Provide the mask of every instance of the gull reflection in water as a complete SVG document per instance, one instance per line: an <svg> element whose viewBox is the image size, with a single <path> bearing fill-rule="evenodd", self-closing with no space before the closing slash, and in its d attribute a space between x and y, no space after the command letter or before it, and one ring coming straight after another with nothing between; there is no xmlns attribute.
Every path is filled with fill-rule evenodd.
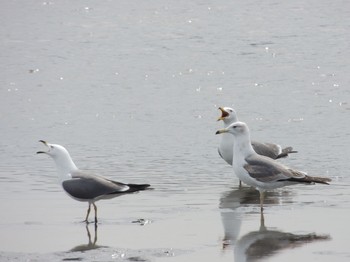
<svg viewBox="0 0 350 262"><path fill-rule="evenodd" d="M242 236L239 236L242 220L244 213L237 208L251 204L255 204L258 199L258 193L255 189L249 188L244 188L224 193L220 200L220 207L225 236L223 240L223 249L233 245L234 261L254 261L274 255L280 250L294 248L304 244L319 240L330 240L330 235L317 235L316 233L300 234L296 234L268 229L265 225L264 217L261 213L260 222L260 226L259 230L250 232ZM266 204L279 204L282 200L280 193L271 191L273 192L266 192Z"/></svg>
<svg viewBox="0 0 350 262"><path fill-rule="evenodd" d="M251 205L255 207L259 202L259 192L255 188L249 187L239 187L224 193L220 199L220 209L222 221L224 229L225 235L223 239L223 249L224 249L231 245L234 245L239 235L242 221L242 217L245 213L239 207L247 207ZM285 191L266 191L265 194L265 205L274 204L280 204L282 195L284 199L289 199L288 195L289 193Z"/></svg>
<svg viewBox="0 0 350 262"><path fill-rule="evenodd" d="M274 230L270 230L265 227L263 215L260 221L260 229L257 231L250 232L239 238L239 239L234 247L234 255L235 261L252 261L271 256L277 253L282 250L294 248L309 243L319 240L330 240L330 235L317 235L316 233L300 234L296 234Z"/></svg>
<svg viewBox="0 0 350 262"><path fill-rule="evenodd" d="M101 248L107 246L100 246L96 244L97 242L97 224L94 225L94 238L92 242L91 234L87 223L86 225L86 230L88 238L88 243L86 244L82 244L75 247L70 250L70 252L82 252L95 249Z"/></svg>

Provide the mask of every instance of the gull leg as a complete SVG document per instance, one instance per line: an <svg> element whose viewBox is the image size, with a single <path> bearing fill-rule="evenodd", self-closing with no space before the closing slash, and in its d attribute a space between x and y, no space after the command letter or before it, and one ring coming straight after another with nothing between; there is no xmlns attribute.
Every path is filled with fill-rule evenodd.
<svg viewBox="0 0 350 262"><path fill-rule="evenodd" d="M86 217L84 221L82 221L88 223L88 218L90 211L91 203L89 203L89 204Z"/></svg>
<svg viewBox="0 0 350 262"><path fill-rule="evenodd" d="M264 191L259 191L260 193L260 204L261 214L263 214L263 210L264 196Z"/></svg>
<svg viewBox="0 0 350 262"><path fill-rule="evenodd" d="M243 188L242 187L242 182L243 181L239 180L239 189Z"/></svg>
<svg viewBox="0 0 350 262"><path fill-rule="evenodd" d="M95 203L93 203L95 214L95 223L96 225L98 221L97 218L97 205L96 207Z"/></svg>
<svg viewBox="0 0 350 262"><path fill-rule="evenodd" d="M260 224L260 231L266 230L264 218L264 215L261 211Z"/></svg>
<svg viewBox="0 0 350 262"><path fill-rule="evenodd" d="M265 231L267 230L265 226L265 223L263 211L263 207L261 205L260 222L260 230L259 230L260 232ZM262 192L264 191L260 192L260 198L261 196L260 200L262 200L261 204L263 204L264 196L264 192Z"/></svg>

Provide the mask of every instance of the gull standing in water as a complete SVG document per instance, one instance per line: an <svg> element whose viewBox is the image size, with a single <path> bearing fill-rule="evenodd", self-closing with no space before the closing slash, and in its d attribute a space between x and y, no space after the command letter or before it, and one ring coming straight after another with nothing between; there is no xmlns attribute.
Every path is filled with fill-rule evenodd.
<svg viewBox="0 0 350 262"><path fill-rule="evenodd" d="M253 141L251 143L254 149L257 154L266 156L270 158L275 159L287 157L289 153L295 153L298 151L293 151L293 147L287 147L283 149L280 145L272 143L264 143ZM221 140L220 144L218 148L218 152L222 159L223 159L230 165L232 165L233 153L234 138L232 135L224 133ZM226 128L233 123L238 121L237 115L235 110L229 107L218 107L221 112L221 116L216 120L218 121L222 120L224 124L224 128ZM239 182L239 186L241 186L241 179Z"/></svg>
<svg viewBox="0 0 350 262"><path fill-rule="evenodd" d="M280 145L272 143L264 143L253 141L251 143L254 149L257 154L266 156L270 158L275 159L287 157L289 153L295 153L298 151L293 151L293 148L291 147L282 148ZM219 154L228 164L232 165L234 137L229 134L223 134L218 150ZM227 107L219 107L220 112L221 110L221 115L218 119L218 121L222 120L224 124L224 129L233 123L238 121L237 115L234 109Z"/></svg>
<svg viewBox="0 0 350 262"><path fill-rule="evenodd" d="M126 184L118 182L96 175L80 170L77 167L74 163L68 151L63 146L55 144L50 144L45 141L41 140L38 142L41 142L48 147L48 151L38 151L37 154L44 153L52 157L56 164L58 170L58 174L62 184L63 189L74 199L79 201L88 202L88 208L86 217L84 222L88 223L88 219L90 211L91 205L93 205L95 212L95 224L97 224L97 207L95 202L102 199L110 199L121 195L144 190L150 186L149 184Z"/></svg>
<svg viewBox="0 0 350 262"><path fill-rule="evenodd" d="M265 156L259 155L255 152L251 143L249 130L247 125L242 122L236 122L223 129L218 130L216 134L228 133L234 137L233 156L233 160L232 165L235 173L239 179L248 185L255 187L260 193L260 204L261 214L263 213L264 191L291 185L300 184L312 184L316 183L327 184L332 180L330 178L322 177L315 177L309 176L302 172L285 166Z"/></svg>

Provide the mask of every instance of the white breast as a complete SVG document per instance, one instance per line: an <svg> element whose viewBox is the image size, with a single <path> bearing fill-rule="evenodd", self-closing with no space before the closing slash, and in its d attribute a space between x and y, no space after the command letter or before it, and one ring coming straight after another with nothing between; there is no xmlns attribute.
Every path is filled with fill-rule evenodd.
<svg viewBox="0 0 350 262"><path fill-rule="evenodd" d="M233 154L233 150L234 138L231 134L222 134L222 137L221 142L219 146L219 151L222 157L228 164L232 165Z"/></svg>

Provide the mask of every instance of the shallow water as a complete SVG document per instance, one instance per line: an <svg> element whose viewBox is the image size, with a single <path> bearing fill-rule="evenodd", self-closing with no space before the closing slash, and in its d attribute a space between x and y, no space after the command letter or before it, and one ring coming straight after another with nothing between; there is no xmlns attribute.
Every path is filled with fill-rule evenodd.
<svg viewBox="0 0 350 262"><path fill-rule="evenodd" d="M348 223L350 216L349 144L350 140L349 116L350 112L349 39L350 19L348 15L349 3L342 1L294 1L286 3L271 1L157 1L19 1L5 1L0 9L1 30L0 143L1 222L0 260L39 261L248 261L254 260L275 261L330 261L348 261L350 257ZM238 180L216 152L220 137L213 134L223 124L215 121L219 115L218 106L233 106L241 120L247 122L254 139L293 146L298 152L281 162L312 174L333 178L331 186L295 186L270 192L266 198L265 225L261 225L257 192L248 188L238 190ZM66 196L57 183L55 166L52 160L35 152L42 149L39 138L66 146L78 166L122 182L149 183L155 189L98 203L100 222L96 231L91 223L87 229L83 221L87 206Z"/></svg>

